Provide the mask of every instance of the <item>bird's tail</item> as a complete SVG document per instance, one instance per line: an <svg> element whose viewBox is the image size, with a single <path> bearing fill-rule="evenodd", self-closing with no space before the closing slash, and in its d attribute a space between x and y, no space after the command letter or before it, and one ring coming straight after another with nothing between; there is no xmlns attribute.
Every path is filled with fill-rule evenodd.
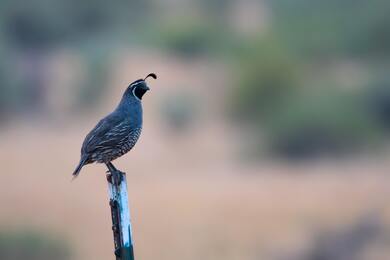
<svg viewBox="0 0 390 260"><path fill-rule="evenodd" d="M75 170L72 174L73 178L71 179L74 180L79 174L87 159L86 158L82 158L80 161L80 162Z"/></svg>

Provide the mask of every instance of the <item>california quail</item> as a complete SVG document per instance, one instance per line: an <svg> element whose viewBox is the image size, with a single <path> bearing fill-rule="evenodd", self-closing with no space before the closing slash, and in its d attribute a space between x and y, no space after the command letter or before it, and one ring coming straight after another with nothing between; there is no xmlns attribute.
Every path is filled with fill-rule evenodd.
<svg viewBox="0 0 390 260"><path fill-rule="evenodd" d="M100 121L86 137L81 148L81 158L79 164L73 173L74 178L78 176L83 166L94 162L107 164L106 165L110 171L117 171L111 162L130 151L136 143L141 133L143 116L141 100L143 96L149 89L145 81L148 77L157 78L154 73L150 73L145 79L140 79L135 81L128 86L119 104L114 111Z"/></svg>

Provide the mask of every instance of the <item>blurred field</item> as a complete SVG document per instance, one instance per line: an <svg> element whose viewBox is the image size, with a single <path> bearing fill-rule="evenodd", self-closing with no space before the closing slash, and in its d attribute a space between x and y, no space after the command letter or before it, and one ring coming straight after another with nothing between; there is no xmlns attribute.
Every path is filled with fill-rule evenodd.
<svg viewBox="0 0 390 260"><path fill-rule="evenodd" d="M195 164L191 170L178 162L175 166L175 172L171 171L175 160L167 158L170 154L159 154L150 140L159 140L159 135L146 127L142 140L135 151L117 163L120 168L127 170L136 244L137 259L272 259L290 259L282 258L310 247L314 237L322 230L332 230L351 225L367 214L377 214L388 230L390 223L390 208L387 200L389 192L388 162L364 161L349 163L314 163L310 165L297 166L265 163L255 167L243 167L233 163L228 165L215 162ZM69 175L79 155L68 151L77 150L83 132L78 129L88 129L87 124L80 124L77 128L55 129L41 129L35 133L27 126L18 126L1 135L1 158L7 158L3 165L0 202L3 209L0 216L0 223L8 223L3 228L30 226L60 234L70 241L76 253L72 259L110 259L112 255L112 246L109 211L104 174L105 169L101 166L87 166L79 179L71 184ZM383 247L383 257L362 259L385 259L389 247Z"/></svg>

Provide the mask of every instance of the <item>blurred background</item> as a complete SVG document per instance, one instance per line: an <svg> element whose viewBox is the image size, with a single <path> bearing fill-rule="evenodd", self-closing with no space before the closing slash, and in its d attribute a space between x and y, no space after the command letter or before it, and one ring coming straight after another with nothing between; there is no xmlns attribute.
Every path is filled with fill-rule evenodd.
<svg viewBox="0 0 390 260"><path fill-rule="evenodd" d="M159 80L148 82L152 90L144 98L144 128L142 136L135 149L115 162L116 166L127 173L134 231L136 260L187 260L203 259L246 260L373 260L390 259L389 153L390 111L390 2L386 0L206 0L135 0L129 1L77 0L0 0L0 156L2 164L0 188L0 260L53 259L64 260L113 259L113 243L104 165L86 166L77 180L71 183L71 174L79 160L81 142L98 120L114 108L128 84L155 71Z"/></svg>

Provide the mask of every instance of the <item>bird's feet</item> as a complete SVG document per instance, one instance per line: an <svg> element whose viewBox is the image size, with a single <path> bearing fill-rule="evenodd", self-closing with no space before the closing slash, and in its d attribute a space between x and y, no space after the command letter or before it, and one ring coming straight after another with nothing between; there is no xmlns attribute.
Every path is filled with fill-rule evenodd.
<svg viewBox="0 0 390 260"><path fill-rule="evenodd" d="M125 173L118 170L114 171L111 171L113 172L107 171L107 180L114 185L119 186L121 183L124 177Z"/></svg>
<svg viewBox="0 0 390 260"><path fill-rule="evenodd" d="M109 173L107 176L107 180L111 183L118 186L120 185L124 177L125 173L118 170L115 167L111 162L107 162L106 165L108 169L107 173Z"/></svg>

